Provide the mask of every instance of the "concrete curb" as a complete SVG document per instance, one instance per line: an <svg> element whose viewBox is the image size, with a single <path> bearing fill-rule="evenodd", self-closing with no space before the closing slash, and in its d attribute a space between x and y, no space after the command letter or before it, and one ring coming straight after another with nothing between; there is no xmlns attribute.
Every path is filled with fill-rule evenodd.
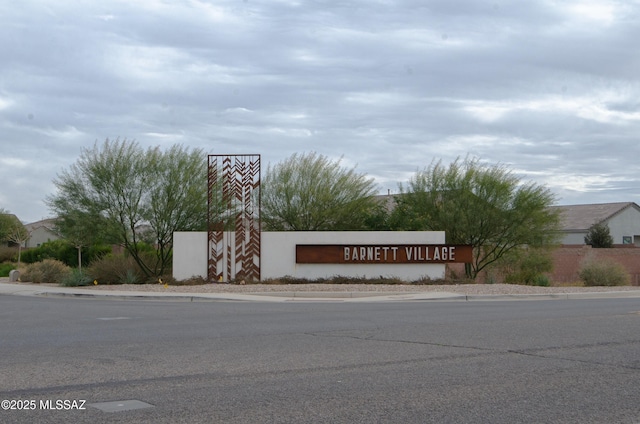
<svg viewBox="0 0 640 424"><path fill-rule="evenodd" d="M300 291L251 293L165 293L134 291L95 291L78 288L23 286L16 284L0 282L0 295L79 298L92 299L170 301L200 302L211 301L278 302L351 302L355 303L370 302L431 301L497 301L550 300L576 300L626 298L640 298L640 291L583 292L565 293L531 294L481 294L471 295L448 292L422 292L418 293L396 292L304 292Z"/></svg>
<svg viewBox="0 0 640 424"><path fill-rule="evenodd" d="M636 291L628 292L619 291L617 292L607 292L599 293L595 292L573 293L566 294L568 299L579 300L587 299L608 298L640 298L640 292L634 292Z"/></svg>

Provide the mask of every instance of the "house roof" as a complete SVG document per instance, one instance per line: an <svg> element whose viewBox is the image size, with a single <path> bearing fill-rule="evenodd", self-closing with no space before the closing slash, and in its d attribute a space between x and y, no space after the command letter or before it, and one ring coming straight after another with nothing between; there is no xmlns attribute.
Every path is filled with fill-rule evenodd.
<svg viewBox="0 0 640 424"><path fill-rule="evenodd" d="M53 218L49 218L51 219L46 219L30 223L24 225L27 230L31 232L32 231L38 228L43 227L51 231L55 228L55 221L57 221Z"/></svg>
<svg viewBox="0 0 640 424"><path fill-rule="evenodd" d="M560 212L560 223L562 231L588 231L591 226L598 223L603 223L630 207L635 208L640 214L640 207L634 202L617 202L613 203L588 204L557 206L550 207ZM395 208L394 195L389 194L376 196L377 200L386 207L389 212Z"/></svg>
<svg viewBox="0 0 640 424"><path fill-rule="evenodd" d="M620 202L616 203L591 204L558 206L552 207L560 211L560 217L561 227L564 231L575 230L582 230L587 231L592 225L605 222L629 207L635 207L640 213L640 207L633 202Z"/></svg>
<svg viewBox="0 0 640 424"><path fill-rule="evenodd" d="M389 194L385 195L378 195L374 196L374 199L385 208L387 212L391 212L394 210L395 206L395 195Z"/></svg>

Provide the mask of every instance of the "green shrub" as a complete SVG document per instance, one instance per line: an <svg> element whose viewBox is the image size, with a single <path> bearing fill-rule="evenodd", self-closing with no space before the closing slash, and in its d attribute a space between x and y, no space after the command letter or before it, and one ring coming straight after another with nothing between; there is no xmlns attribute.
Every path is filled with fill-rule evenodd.
<svg viewBox="0 0 640 424"><path fill-rule="evenodd" d="M8 277L11 270L16 269L16 264L7 262L3 263L0 263L0 277Z"/></svg>
<svg viewBox="0 0 640 424"><path fill-rule="evenodd" d="M624 266L614 261L606 259L600 260L593 260L585 263L580 271L579 275L585 286L614 286L629 285L631 278Z"/></svg>
<svg viewBox="0 0 640 424"><path fill-rule="evenodd" d="M141 271L133 258L122 255L108 255L96 260L88 267L87 274L91 275L100 284L137 284L145 282L145 276Z"/></svg>
<svg viewBox="0 0 640 424"><path fill-rule="evenodd" d="M42 261L27 265L25 269L21 271L21 281L37 283L55 283L60 284L67 276L71 272L70 268L60 261L52 259L46 259Z"/></svg>
<svg viewBox="0 0 640 424"><path fill-rule="evenodd" d="M544 273L553 271L553 261L551 253L548 249L529 248L515 251L513 255L506 255L503 261L503 265L506 275L503 282L510 284L519 284L539 286L549 286L550 284L548 277Z"/></svg>
<svg viewBox="0 0 640 424"><path fill-rule="evenodd" d="M133 269L125 269L127 270L123 270L123 272L119 273L119 279L120 283L125 284L138 284L140 283L140 279L139 277Z"/></svg>
<svg viewBox="0 0 640 424"><path fill-rule="evenodd" d="M69 266L77 266L77 251L71 243L65 240L55 240L46 242L38 247L27 249L22 252L21 258L24 263L33 263L40 262L46 259L54 259L62 262ZM76 263L73 265L74 257Z"/></svg>
<svg viewBox="0 0 640 424"><path fill-rule="evenodd" d="M113 248L109 245L105 245L102 244L98 245L92 245L87 249L83 249L83 257L82 255L83 266L88 266L96 260L98 260L112 253ZM76 258L77 256L77 250L76 252Z"/></svg>
<svg viewBox="0 0 640 424"><path fill-rule="evenodd" d="M26 263L33 263L41 261L45 259L55 259L60 261L71 267L78 267L78 253L77 249L73 244L66 240L61 239L43 243L41 246L24 250L22 254L22 261ZM106 245L95 245L82 249L82 265L87 266L93 261L111 252L111 247Z"/></svg>
<svg viewBox="0 0 640 424"><path fill-rule="evenodd" d="M532 282L532 285L537 286L545 287L549 287L551 285L550 282L549 278L545 275L544 274L540 274L535 277Z"/></svg>
<svg viewBox="0 0 640 424"><path fill-rule="evenodd" d="M163 275L171 275L172 271L171 267L165 268L162 273L159 267L160 264L156 250L146 250L138 253L139 259L149 269L153 276L151 277L147 277L140 273L140 283L149 283L153 284L158 282L158 278L162 278L164 279ZM125 256L131 256L125 252ZM169 265L171 265L171 260L169 260Z"/></svg>
<svg viewBox="0 0 640 424"><path fill-rule="evenodd" d="M60 283L60 285L67 287L71 287L86 286L92 283L93 279L87 274L80 269L74 267L71 272L64 277Z"/></svg>
<svg viewBox="0 0 640 424"><path fill-rule="evenodd" d="M588 234L584 238L585 244L590 245L594 248L611 248L613 245L613 239L610 233L610 230L607 224L602 223L598 223L593 225L589 228Z"/></svg>

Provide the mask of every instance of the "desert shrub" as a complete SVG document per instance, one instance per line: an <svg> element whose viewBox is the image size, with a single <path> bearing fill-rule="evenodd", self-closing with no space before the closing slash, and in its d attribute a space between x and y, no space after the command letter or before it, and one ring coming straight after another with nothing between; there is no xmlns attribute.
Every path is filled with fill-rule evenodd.
<svg viewBox="0 0 640 424"><path fill-rule="evenodd" d="M585 286L613 286L630 285L630 276L626 269L620 264L614 261L606 259L600 260L592 260L584 264L581 269L579 275Z"/></svg>
<svg viewBox="0 0 640 424"><path fill-rule="evenodd" d="M551 285L549 277L543 274L538 274L540 275L535 276L533 280L532 281L532 285L537 286L545 287L549 287Z"/></svg>
<svg viewBox="0 0 640 424"><path fill-rule="evenodd" d="M139 242L137 243L136 244L136 248L139 254L140 253L149 253L155 255L156 251L156 248L151 244L144 242ZM125 253L127 255L129 254L126 250Z"/></svg>
<svg viewBox="0 0 640 424"><path fill-rule="evenodd" d="M86 273L80 269L74 268L64 277L60 283L60 285L67 287L87 286L92 283L93 279Z"/></svg>
<svg viewBox="0 0 640 424"><path fill-rule="evenodd" d="M406 284L406 282L394 277L387 277L381 276L377 278L353 277L347 277L337 275L327 279L326 283L331 284L386 284L390 285L399 284Z"/></svg>
<svg viewBox="0 0 640 424"><path fill-rule="evenodd" d="M83 266L89 266L94 261L111 254L113 248L109 245L100 244L98 245L93 245L83 250L82 256ZM75 262L77 262L77 250L76 253L76 258Z"/></svg>
<svg viewBox="0 0 640 424"><path fill-rule="evenodd" d="M36 283L55 283L60 284L67 276L71 272L70 268L60 261L52 259L45 259L44 261L28 264L21 272L21 281L24 281Z"/></svg>
<svg viewBox="0 0 640 424"><path fill-rule="evenodd" d="M285 285L322 284L367 284L371 285L376 284L394 285L409 284L435 284L430 280L425 278L412 282L407 282L395 277L380 277L376 278L356 277L351 277L336 275L335 276L324 278L310 279L302 277L285 276L277 278L264 279L259 281L254 281L247 279L236 279L229 282L236 284L273 284L277 285L281 284Z"/></svg>
<svg viewBox="0 0 640 424"><path fill-rule="evenodd" d="M0 246L0 263L7 262L13 262L17 260L18 252L18 248L14 247Z"/></svg>
<svg viewBox="0 0 640 424"><path fill-rule="evenodd" d="M94 260L88 268L86 273L101 284L139 284L145 282L145 277L134 260L130 257L123 255L107 255L99 259Z"/></svg>
<svg viewBox="0 0 640 424"><path fill-rule="evenodd" d="M259 282L261 284L273 284L277 285L282 284L297 284L318 283L326 283L327 280L321 279L314 281L308 279L303 277L293 277L289 275L278 278L272 278L264 279Z"/></svg>
<svg viewBox="0 0 640 424"><path fill-rule="evenodd" d="M176 280L171 276L167 275L162 277L163 282L170 285L182 286L186 286L203 285L209 283L206 278L199 276L193 276L187 279L183 280Z"/></svg>
<svg viewBox="0 0 640 424"><path fill-rule="evenodd" d="M159 277L164 279L164 275L172 275L172 270L170 266L162 270L159 268L160 264L156 250L146 250L138 253L138 257L140 261L144 264L152 275L148 277L144 277L141 283L157 283ZM125 252L125 256L129 257L128 252Z"/></svg>
<svg viewBox="0 0 640 424"><path fill-rule="evenodd" d="M550 286L548 277L544 273L553 271L553 261L550 250L546 249L529 248L515 251L513 255L505 256L504 270L506 274L504 280L505 283L512 284L519 284L539 286Z"/></svg>
<svg viewBox="0 0 640 424"><path fill-rule="evenodd" d="M118 274L120 275L119 276L119 282L122 284L139 284L141 281L140 277L137 274L133 269L129 268Z"/></svg>

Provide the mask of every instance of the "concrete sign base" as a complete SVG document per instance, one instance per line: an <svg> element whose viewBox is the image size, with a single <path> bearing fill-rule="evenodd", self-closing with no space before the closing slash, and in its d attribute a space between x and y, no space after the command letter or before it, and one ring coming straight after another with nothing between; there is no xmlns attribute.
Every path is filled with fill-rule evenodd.
<svg viewBox="0 0 640 424"><path fill-rule="evenodd" d="M261 279L280 278L286 276L313 279L339 276L359 278L397 278L407 281L414 281L424 278L439 279L444 277L446 264L425 261L417 263L341 263L334 264L318 263L296 263L296 245L401 245L443 245L445 241L445 233L428 231L404 232L365 232L346 231L344 232L261 232ZM194 277L207 277L207 232L175 232L174 236L173 257L173 275L178 281ZM234 240L233 231L224 235Z"/></svg>

